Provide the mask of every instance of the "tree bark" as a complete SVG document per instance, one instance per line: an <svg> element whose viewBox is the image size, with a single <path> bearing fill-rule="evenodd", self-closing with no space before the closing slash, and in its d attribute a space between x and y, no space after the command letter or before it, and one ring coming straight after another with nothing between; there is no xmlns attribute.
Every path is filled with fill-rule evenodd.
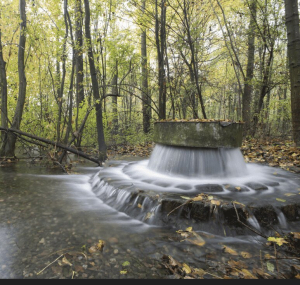
<svg viewBox="0 0 300 285"><path fill-rule="evenodd" d="M6 63L4 60L3 54L2 37L1 39L2 33L0 28L0 74L1 102L1 108L0 110L1 124L4 128L8 128L8 122L7 117L8 119L7 102L7 82L6 67ZM1 149L2 142L4 143L5 138L6 140L6 136L4 133L0 138L0 151Z"/></svg>
<svg viewBox="0 0 300 285"><path fill-rule="evenodd" d="M293 137L295 143L297 147L300 147L300 38L299 25L298 0L285 0L285 8L286 22L288 42L288 54L290 75L291 91L291 102Z"/></svg>
<svg viewBox="0 0 300 285"><path fill-rule="evenodd" d="M99 157L100 161L106 160L107 156L106 151L106 147L104 133L102 113L102 101L100 97L99 88L96 71L92 46L90 28L90 9L89 0L84 0L85 10L85 27L86 37L88 49L88 54L92 84L92 88L94 99L96 102L96 113L97 133L97 137L99 153Z"/></svg>
<svg viewBox="0 0 300 285"><path fill-rule="evenodd" d="M82 5L81 0L76 0L75 11L75 46L76 68L76 88L77 108L83 102L84 98L84 91L83 84L84 80L83 61L83 50L82 52L83 46L82 25Z"/></svg>
<svg viewBox="0 0 300 285"><path fill-rule="evenodd" d="M14 116L12 123L12 128L19 131L22 118L24 107L26 95L26 90L27 84L25 72L25 57L26 35L27 20L26 17L26 0L19 0L20 18L20 32L18 54L18 62L19 84L19 94L16 108ZM1 156L7 156L11 157L15 156L15 152L16 136L8 132L6 140L2 147L0 151Z"/></svg>
<svg viewBox="0 0 300 285"><path fill-rule="evenodd" d="M165 58L166 26L166 0L161 0L160 7L161 12L160 13L160 20L158 10L159 3L158 5L158 0L156 0L155 5L155 33L156 43L158 62L158 66L159 72L158 70L159 92L159 120L166 119L166 85L165 62Z"/></svg>
<svg viewBox="0 0 300 285"><path fill-rule="evenodd" d="M248 37L248 58L246 74L243 97L242 98L242 118L245 124L244 127L244 136L250 135L249 134L251 126L251 102L252 84L251 82L253 78L254 68L255 45L255 31L254 31L256 19L257 9L256 4L256 0L252 0L251 6L249 7L250 11L250 19Z"/></svg>
<svg viewBox="0 0 300 285"><path fill-rule="evenodd" d="M142 67L142 96L143 100L142 101L143 123L143 130L145 134L149 133L150 132L151 110L151 98L149 93L148 76L148 64L147 43L147 34L145 29L143 29L141 36L141 53L142 59L141 63ZM144 15L145 11L146 5L146 0L143 0L142 5L142 12Z"/></svg>
<svg viewBox="0 0 300 285"><path fill-rule="evenodd" d="M112 122L112 135L114 136L118 134L118 63L116 63L116 72L112 80L112 117L113 115Z"/></svg>

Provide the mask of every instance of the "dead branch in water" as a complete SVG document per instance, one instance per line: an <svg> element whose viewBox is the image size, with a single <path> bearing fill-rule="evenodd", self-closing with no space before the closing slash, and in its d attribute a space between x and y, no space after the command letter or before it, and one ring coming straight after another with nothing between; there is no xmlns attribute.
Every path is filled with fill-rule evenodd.
<svg viewBox="0 0 300 285"><path fill-rule="evenodd" d="M53 146L67 151L77 155L93 162L100 166L102 166L102 161L98 160L100 159L94 158L92 157L83 152L73 148L65 145L58 142L56 142L43 138L18 130L10 128L6 128L0 127L0 131L6 132L10 132L16 134L18 137L18 135L27 137ZM35 144L34 140L33 142L32 140L31 143Z"/></svg>

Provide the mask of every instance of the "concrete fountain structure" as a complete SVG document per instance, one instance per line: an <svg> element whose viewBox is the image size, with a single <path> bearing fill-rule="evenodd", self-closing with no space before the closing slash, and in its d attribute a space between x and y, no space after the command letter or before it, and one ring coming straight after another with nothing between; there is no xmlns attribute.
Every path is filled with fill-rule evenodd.
<svg viewBox="0 0 300 285"><path fill-rule="evenodd" d="M300 181L298 176L283 170L255 164L246 164L241 151L243 123L219 121L209 122L191 121L189 122L157 122L154 126L154 140L156 144L149 160L131 161L112 161L95 176L92 181L94 193L107 204L122 212L146 223L161 226L169 226L181 229L186 226L191 226L196 230L201 230L228 235L244 234L245 228L238 222L237 213L243 222L260 231L266 231L271 227L278 227L282 229L288 229L288 224L300 221L300 202L299 197ZM203 195L196 201L188 201L199 195Z"/></svg>
<svg viewBox="0 0 300 285"><path fill-rule="evenodd" d="M243 128L243 124L234 122L216 121L210 122L188 121L176 122L172 121L170 122L157 122L154 126L154 141L157 145L155 147L148 166L152 170L162 173L180 175L191 177L205 178L210 176L215 177L220 177L241 176L247 174L246 166L240 150L242 144Z"/></svg>

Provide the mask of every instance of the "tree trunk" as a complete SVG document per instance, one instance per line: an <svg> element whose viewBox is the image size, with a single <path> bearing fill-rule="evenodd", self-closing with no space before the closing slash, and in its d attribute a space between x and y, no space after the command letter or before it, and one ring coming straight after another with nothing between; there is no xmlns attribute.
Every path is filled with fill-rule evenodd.
<svg viewBox="0 0 300 285"><path fill-rule="evenodd" d="M96 113L97 133L97 137L99 153L99 157L100 161L105 161L107 157L106 150L106 146L105 142L104 133L102 113L102 104L99 91L99 86L97 78L96 70L95 66L94 57L91 40L90 25L90 11L89 0L84 0L85 10L85 27L86 37L88 49L88 55L90 68L90 72L92 83L92 88L94 99L96 102Z"/></svg>
<svg viewBox="0 0 300 285"><path fill-rule="evenodd" d="M295 142L297 147L300 147L300 84L300 38L299 25L298 0L285 0L285 8L286 22L288 42L288 54L290 74L291 92L291 100L292 118L293 138Z"/></svg>
<svg viewBox="0 0 300 285"><path fill-rule="evenodd" d="M161 0L160 9L161 11L159 20L158 8L159 4L158 5L158 0L156 0L155 5L156 12L155 15L156 20L155 23L155 31L156 43L158 62L158 66L159 72L158 70L159 92L159 120L166 119L166 84L165 63L165 45L166 39L165 41L166 35L166 0Z"/></svg>
<svg viewBox="0 0 300 285"><path fill-rule="evenodd" d="M143 123L143 130L145 134L149 133L150 131L151 109L151 100L149 92L148 79L148 65L147 44L147 37L146 30L142 30L141 41L141 53L142 59L141 63L142 67L142 101ZM146 0L143 0L142 5L142 13L145 14Z"/></svg>
<svg viewBox="0 0 300 285"><path fill-rule="evenodd" d="M242 118L245 123L244 130L244 134L246 137L249 133L251 125L251 102L252 84L251 82L253 78L254 67L255 45L255 30L254 32L257 11L256 0L252 0L250 8L250 19L248 39L248 58L246 74L244 89L244 93L242 99Z"/></svg>
<svg viewBox="0 0 300 285"><path fill-rule="evenodd" d="M112 122L112 135L114 136L118 134L118 96L118 73L118 64L116 64L116 72L112 80L112 117L113 115ZM115 140L115 138L112 139Z"/></svg>
<svg viewBox="0 0 300 285"><path fill-rule="evenodd" d="M8 119L7 104L7 83L6 66L6 62L4 61L3 52L2 41L1 37L2 33L0 28L0 75L1 103L0 115L1 119L1 126L5 128L8 128L8 122L7 117ZM0 151L1 149L2 141L4 144L4 142L6 138L6 134L4 132L0 137Z"/></svg>
<svg viewBox="0 0 300 285"><path fill-rule="evenodd" d="M21 19L20 28L20 33L18 55L18 62L19 84L19 94L16 108L14 116L12 123L12 128L19 131L22 118L24 107L26 95L26 90L27 84L25 72L25 57L26 35L27 20L26 17L26 0L19 0L20 14L20 21ZM2 157L3 156L15 157L15 152L16 136L8 132L6 140L0 152Z"/></svg>

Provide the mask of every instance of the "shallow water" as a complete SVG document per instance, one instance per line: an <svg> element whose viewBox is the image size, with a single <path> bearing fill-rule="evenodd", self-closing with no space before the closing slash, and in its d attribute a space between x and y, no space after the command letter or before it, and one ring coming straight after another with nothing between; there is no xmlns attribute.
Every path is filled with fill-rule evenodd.
<svg viewBox="0 0 300 285"><path fill-rule="evenodd" d="M61 270L60 266L56 262L37 275L42 270L70 248L78 250L84 246L88 248L99 240L104 240L106 244L102 253L95 256L91 255L86 262L81 260L84 264L84 271L75 272L74 278L111 279L133 278L137 279L168 278L170 273L161 266L161 259L164 254L169 255L180 262L184 262L197 268L202 268L220 276L225 274L221 267L219 272L212 268L225 263L233 257L224 251L224 246L230 246L238 252L251 252L253 257L250 267L255 266L254 259L260 260L260 249L267 253L269 249L263 248L264 241L258 236L227 237L198 232L206 242L205 246L198 246L184 240L175 230L148 224L119 211L105 203L95 194L92 184L99 172L111 179L115 176L123 179L124 184L133 180L142 183L141 178L164 182L165 176L156 174L146 169L146 161L133 162L129 161L111 161L106 164L114 166L101 169L87 164L78 166L74 169L78 174L68 175L61 174L59 170L50 170L37 165L19 163L0 168L0 278L71 278L70 273ZM163 189L179 191L175 186L187 182L173 176L172 183ZM121 274L122 264L128 260L130 264L127 275ZM130 165L128 172L124 174L123 167ZM189 180L187 185L197 185L195 181ZM153 190L162 187L153 184ZM205 278L215 278L209 273ZM235 259L242 258L239 254ZM135 174L140 176L135 179ZM186 228L177 228L182 230Z"/></svg>

